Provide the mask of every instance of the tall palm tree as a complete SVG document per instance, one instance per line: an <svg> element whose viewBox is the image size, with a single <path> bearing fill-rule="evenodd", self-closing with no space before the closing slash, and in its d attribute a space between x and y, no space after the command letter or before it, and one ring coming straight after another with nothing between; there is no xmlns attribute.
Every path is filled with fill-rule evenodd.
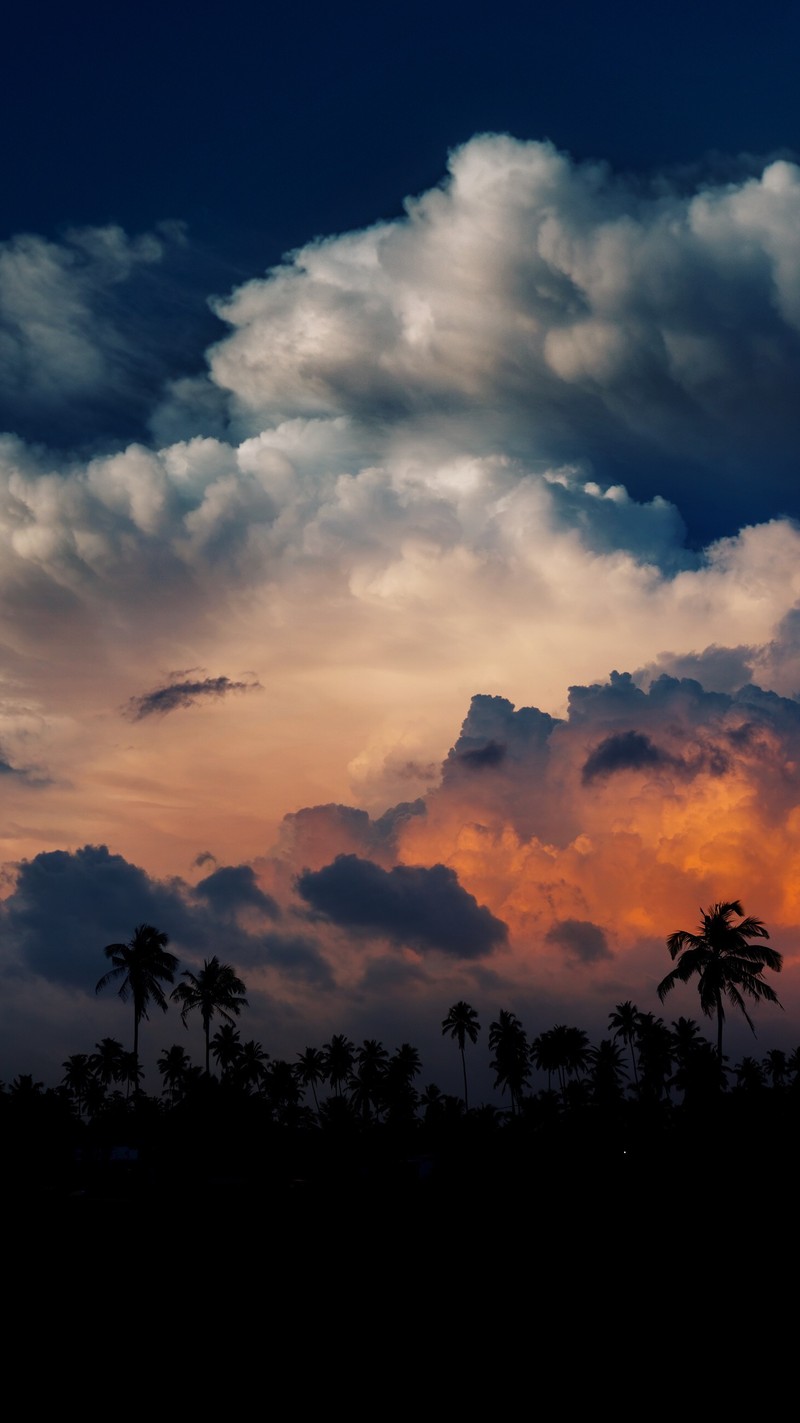
<svg viewBox="0 0 800 1423"><path fill-rule="evenodd" d="M735 901L716 903L704 912L698 932L679 930L668 936L667 945L672 960L678 959L677 966L658 985L657 991L661 1002L678 982L688 982L696 973L702 1011L709 1017L717 1016L717 1051L721 1063L725 998L741 1011L754 1034L755 1027L746 1010L744 995L756 1002L764 1000L781 1005L773 989L763 978L764 968L780 973L783 959L779 952L763 944L749 942L770 938L762 921L753 917L744 917L741 902ZM739 922L735 924L733 916L739 916Z"/></svg>
<svg viewBox="0 0 800 1423"><path fill-rule="evenodd" d="M181 1004L181 1018L185 1027L188 1013L195 1009L200 1009L205 1039L205 1072L209 1074L210 1027L213 1016L217 1014L230 1024L248 1004L245 985L230 965L221 963L216 955L206 961L197 975L186 969L181 976L188 981L176 986L171 995L172 1000Z"/></svg>
<svg viewBox="0 0 800 1423"><path fill-rule="evenodd" d="M371 1119L371 1110L379 1113L381 1106L381 1094L388 1058L388 1052L382 1043L374 1039L365 1039L355 1053L355 1066L349 1077L348 1084L352 1099L361 1113L364 1125L368 1125Z"/></svg>
<svg viewBox="0 0 800 1423"><path fill-rule="evenodd" d="M497 1020L490 1025L489 1036L489 1048L496 1054L489 1065L496 1074L495 1087L509 1088L512 1116L516 1114L521 1104L522 1091L530 1076L529 1048L526 1033L518 1017L512 1011L500 1010Z"/></svg>
<svg viewBox="0 0 800 1423"><path fill-rule="evenodd" d="M636 1055L634 1048L638 1033L639 1011L635 1004L629 1000L616 1005L615 1011L609 1016L609 1028L613 1030L614 1038L621 1037L629 1049L633 1070L635 1086L638 1092L638 1071Z"/></svg>
<svg viewBox="0 0 800 1423"><path fill-rule="evenodd" d="M167 951L168 935L151 925L143 923L135 927L132 938L126 944L118 943L107 945L103 951L114 966L97 982L96 994L113 982L120 981L119 996L124 1003L132 998L134 1010L134 1032L133 1055L138 1066L139 1027L142 1018L148 1019L148 1006L153 1001L162 1011L167 1012L167 1002L161 984L173 982L179 959Z"/></svg>
<svg viewBox="0 0 800 1423"><path fill-rule="evenodd" d="M465 1109L469 1111L465 1051L467 1037L474 1046L481 1028L476 1010L464 1001L459 1001L450 1008L447 1016L442 1022L442 1035L449 1035L456 1040L461 1055L464 1087Z"/></svg>

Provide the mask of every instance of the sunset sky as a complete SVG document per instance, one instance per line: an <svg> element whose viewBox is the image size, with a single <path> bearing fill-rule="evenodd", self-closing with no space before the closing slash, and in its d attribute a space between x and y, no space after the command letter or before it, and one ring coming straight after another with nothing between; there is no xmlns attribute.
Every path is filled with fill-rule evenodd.
<svg viewBox="0 0 800 1423"><path fill-rule="evenodd" d="M216 953L248 983L241 1035L288 1059L338 1033L418 1046L428 1081L459 1091L459 1061L439 1026L453 1001L468 999L484 1024L473 1058L482 1097L491 1098L486 1029L502 1007L517 1012L531 1037L561 1021L603 1038L613 1006L628 999L666 1019L701 1014L693 985L659 1003L654 988L671 966L664 939L714 901L740 899L785 957L776 1006L754 1009L758 1037L730 1016L725 1041L732 1059L800 1044L800 116L795 93L800 10L769 2L732 24L730 6L651 3L560 7L411 3L390 15L362 2L279 13L240 1L191 13L178 4L34 4L10 17L11 60L0 98L6 137L0 241L0 966L0 1080L27 1071L55 1086L65 1058L111 1034L131 1044L132 1011L94 986L107 966L102 948L147 921L166 931L184 969ZM142 1025L146 1088L160 1090L153 1058L176 1041L201 1060L200 1022L185 1031L175 1009Z"/></svg>

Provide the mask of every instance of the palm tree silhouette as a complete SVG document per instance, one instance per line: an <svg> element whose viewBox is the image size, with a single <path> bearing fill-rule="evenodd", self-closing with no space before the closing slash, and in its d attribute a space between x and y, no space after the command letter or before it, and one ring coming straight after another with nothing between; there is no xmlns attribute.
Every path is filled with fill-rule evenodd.
<svg viewBox="0 0 800 1423"><path fill-rule="evenodd" d="M325 1075L329 1081L337 1098L342 1096L342 1084L347 1082L352 1071L355 1058L355 1046L344 1034L334 1034L329 1042L323 1045L323 1049L325 1068Z"/></svg>
<svg viewBox="0 0 800 1423"><path fill-rule="evenodd" d="M182 1046L176 1044L168 1049L164 1049L156 1065L161 1075L165 1090L169 1091L173 1105L184 1092L191 1068L191 1061L187 1052Z"/></svg>
<svg viewBox="0 0 800 1423"><path fill-rule="evenodd" d="M86 1095L91 1083L93 1075L89 1055L84 1052L70 1055L63 1063L64 1073L62 1080L63 1085L74 1100L78 1115L82 1115Z"/></svg>
<svg viewBox="0 0 800 1423"><path fill-rule="evenodd" d="M512 1116L516 1114L521 1104L522 1091L530 1076L529 1050L526 1032L517 1016L512 1011L500 1010L497 1020L490 1025L489 1036L489 1046L495 1055L489 1065L496 1074L495 1087L509 1088Z"/></svg>
<svg viewBox="0 0 800 1423"><path fill-rule="evenodd" d="M467 1037L474 1046L481 1027L476 1010L462 1000L453 1005L441 1025L443 1036L448 1034L456 1040L461 1055L464 1087L465 1109L469 1110L465 1052L465 1045Z"/></svg>
<svg viewBox="0 0 800 1423"><path fill-rule="evenodd" d="M264 1049L261 1043L254 1040L250 1040L243 1043L235 1066L235 1085L249 1094L253 1088L257 1092L262 1090L267 1074L267 1064L269 1060L269 1055Z"/></svg>
<svg viewBox="0 0 800 1423"><path fill-rule="evenodd" d="M248 1004L245 985L230 965L221 963L216 955L206 961L197 975L186 969L181 976L188 981L176 986L171 995L172 1000L181 1004L181 1018L185 1027L188 1013L196 1009L200 1010L205 1039L205 1072L209 1073L210 1027L213 1015L217 1014L230 1024Z"/></svg>
<svg viewBox="0 0 800 1423"><path fill-rule="evenodd" d="M222 1080L226 1081L232 1074L238 1062L242 1048L239 1031L236 1027L229 1023L225 1023L219 1027L210 1042L210 1049L220 1070Z"/></svg>
<svg viewBox="0 0 800 1423"><path fill-rule="evenodd" d="M614 1038L621 1037L629 1049L633 1070L635 1086L638 1092L638 1070L634 1044L638 1036L639 1010L632 1001L628 1000L617 1005L614 1012L609 1016L609 1028L613 1030Z"/></svg>
<svg viewBox="0 0 800 1423"><path fill-rule="evenodd" d="M307 1047L304 1052L298 1054L299 1061L295 1066L298 1080L304 1088L311 1086L315 1104L315 1109L319 1113L319 1106L316 1089L316 1084L325 1080L326 1075L325 1058L324 1053L319 1049Z"/></svg>
<svg viewBox="0 0 800 1423"><path fill-rule="evenodd" d="M89 1065L95 1078L99 1081L106 1090L114 1083L118 1083L121 1079L123 1062L125 1051L121 1042L110 1037L106 1037L96 1044L95 1050L89 1058Z"/></svg>
<svg viewBox="0 0 800 1423"><path fill-rule="evenodd" d="M667 946L672 960L678 959L677 966L658 985L657 992L661 1002L678 982L688 982L696 973L702 1011L709 1017L717 1016L717 1051L721 1063L725 998L742 1012L755 1036L755 1027L746 1010L743 994L758 1002L764 1000L781 1005L773 989L763 978L764 968L780 973L783 959L779 952L765 945L750 943L754 939L769 939L769 934L762 921L753 917L744 917L741 902L718 902L702 913L703 919L698 932L679 930L667 937ZM739 916L739 924L733 922L733 915Z"/></svg>
<svg viewBox="0 0 800 1423"><path fill-rule="evenodd" d="M167 1003L161 984L173 982L179 960L165 948L169 941L168 935L149 924L139 924L134 930L133 936L126 944L118 943L107 945L104 950L105 955L114 965L98 982L95 990L97 994L111 983L120 980L119 997L125 1002L132 997L134 1010L134 1032L133 1055L138 1068L139 1027L142 1018L148 1019L148 1005L152 1001L166 1013Z"/></svg>

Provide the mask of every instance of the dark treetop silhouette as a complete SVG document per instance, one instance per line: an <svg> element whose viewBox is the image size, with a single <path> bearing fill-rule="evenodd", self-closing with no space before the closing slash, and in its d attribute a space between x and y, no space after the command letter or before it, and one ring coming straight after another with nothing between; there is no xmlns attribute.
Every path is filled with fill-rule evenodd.
<svg viewBox="0 0 800 1423"><path fill-rule="evenodd" d="M743 994L757 1002L763 1000L780 1004L776 994L763 978L764 967L780 973L783 959L779 952L765 945L750 943L754 939L767 939L770 935L761 920L744 916L739 900L714 904L705 912L698 932L676 931L667 938L667 947L673 960L680 955L677 965L658 985L657 992L661 1002L678 982L686 982L697 973L701 1009L708 1017L717 1016L717 1052L722 1062L722 1034L724 1018L724 998L740 1010L755 1035L755 1027L746 1010ZM733 915L739 916L739 924L733 922Z"/></svg>
<svg viewBox="0 0 800 1423"><path fill-rule="evenodd" d="M465 1052L465 1044L467 1037L474 1046L476 1042L480 1026L477 1011L464 1001L460 1000L450 1008L447 1016L442 1022L442 1035L448 1034L456 1039L461 1054L464 1088L465 1109L469 1110Z"/></svg>
<svg viewBox="0 0 800 1423"><path fill-rule="evenodd" d="M197 975L186 969L181 976L188 981L177 985L170 997L181 1005L181 1017L185 1027L188 1013L196 1008L200 1010L205 1038L205 1061L206 1073L210 1071L209 1061L210 1045L209 1037L211 1021L215 1013L230 1023L248 1005L245 985L230 965L221 963L216 955L207 961Z"/></svg>
<svg viewBox="0 0 800 1423"><path fill-rule="evenodd" d="M121 980L118 993L124 1003L133 998L134 1014L134 1041L133 1048L134 1072L138 1092L138 1058L139 1026L142 1018L148 1018L147 1007L153 1001L166 1013L167 1003L161 984L173 982L179 960L165 948L169 941L168 934L144 923L136 926L131 940L127 944L117 943L106 945L104 952L114 966L95 984L97 994L111 983Z"/></svg>

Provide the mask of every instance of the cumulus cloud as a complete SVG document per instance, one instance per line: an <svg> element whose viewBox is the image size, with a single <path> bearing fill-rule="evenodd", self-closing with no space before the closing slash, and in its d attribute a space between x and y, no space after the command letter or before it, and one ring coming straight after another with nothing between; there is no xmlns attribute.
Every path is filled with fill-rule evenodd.
<svg viewBox="0 0 800 1423"><path fill-rule="evenodd" d="M592 922L568 919L553 924L546 934L547 942L555 945L563 950L568 964L577 965L594 963L599 960L612 958L604 931Z"/></svg>
<svg viewBox="0 0 800 1423"><path fill-rule="evenodd" d="M186 357L186 340L210 339L214 326L199 297L186 290L186 237L179 224L168 223L157 231L131 236L115 225L68 230L58 242L28 233L0 242L0 428L61 447L90 447L103 437L119 440L142 429L162 386Z"/></svg>
<svg viewBox="0 0 800 1423"><path fill-rule="evenodd" d="M241 692L261 689L257 682L233 681L226 676L212 677L195 680L186 680L173 682L147 693L131 698L126 709L126 714L136 721L152 715L164 715L175 710L191 707L201 700L222 698L232 692Z"/></svg>
<svg viewBox="0 0 800 1423"><path fill-rule="evenodd" d="M622 180L600 163L577 164L548 144L485 134L454 151L442 186L408 202L404 219L306 245L265 278L248 282L216 307L233 332L210 353L211 381L230 393L234 425L249 435L291 418L325 420L343 416L363 427L373 444L400 427L421 439L434 428L451 449L488 454L500 437L507 451L556 463L577 458L625 469L625 483L638 499L666 493L690 500L698 467L739 519L767 492L733 488L726 472L768 449L767 485L773 499L792 496L791 448L797 435L795 389L800 346L800 272L794 236L800 216L800 171L785 158L737 178L672 188L661 174L650 188Z"/></svg>
<svg viewBox="0 0 800 1423"><path fill-rule="evenodd" d="M434 949L464 959L485 956L506 939L506 927L459 885L455 872L440 863L429 867L400 865L388 871L370 861L351 855L339 855L334 862L317 871L305 870L296 880L300 895L317 911L340 925L361 930L424 950Z"/></svg>
<svg viewBox="0 0 800 1423"><path fill-rule="evenodd" d="M238 910L253 909L273 919L279 917L280 911L274 899L259 888L252 867L245 865L220 867L207 876L195 886L194 894L209 904L219 916L235 915Z"/></svg>
<svg viewBox="0 0 800 1423"><path fill-rule="evenodd" d="M800 345L799 170L785 160L716 181L629 183L541 144L484 135L456 151L442 185L409 202L404 219L310 244L216 305L229 333L210 350L206 377L184 376L152 419L156 439L97 438L88 454L59 455L47 433L93 399L113 410L131 349L118 341L117 298L168 265L171 238L100 237L11 244L4 252L7 372L40 362L15 432L0 438L0 768L4 791L4 927L15 972L34 970L63 983L95 982L97 948L151 918L200 956L224 943L301 1023L315 985L365 1013L391 972L411 1001L461 998L468 984L553 1003L568 963L568 990L635 997L637 984L663 978L663 935L707 900L733 895L788 931L799 920L796 824L800 671L800 532L794 474ZM33 820L26 766L47 765ZM52 330L37 327L38 275L52 314ZM44 445L27 441L34 408L43 415ZM204 876L193 889L179 877L191 862ZM61 850L100 836L112 849ZM13 410L11 375L0 392Z"/></svg>

